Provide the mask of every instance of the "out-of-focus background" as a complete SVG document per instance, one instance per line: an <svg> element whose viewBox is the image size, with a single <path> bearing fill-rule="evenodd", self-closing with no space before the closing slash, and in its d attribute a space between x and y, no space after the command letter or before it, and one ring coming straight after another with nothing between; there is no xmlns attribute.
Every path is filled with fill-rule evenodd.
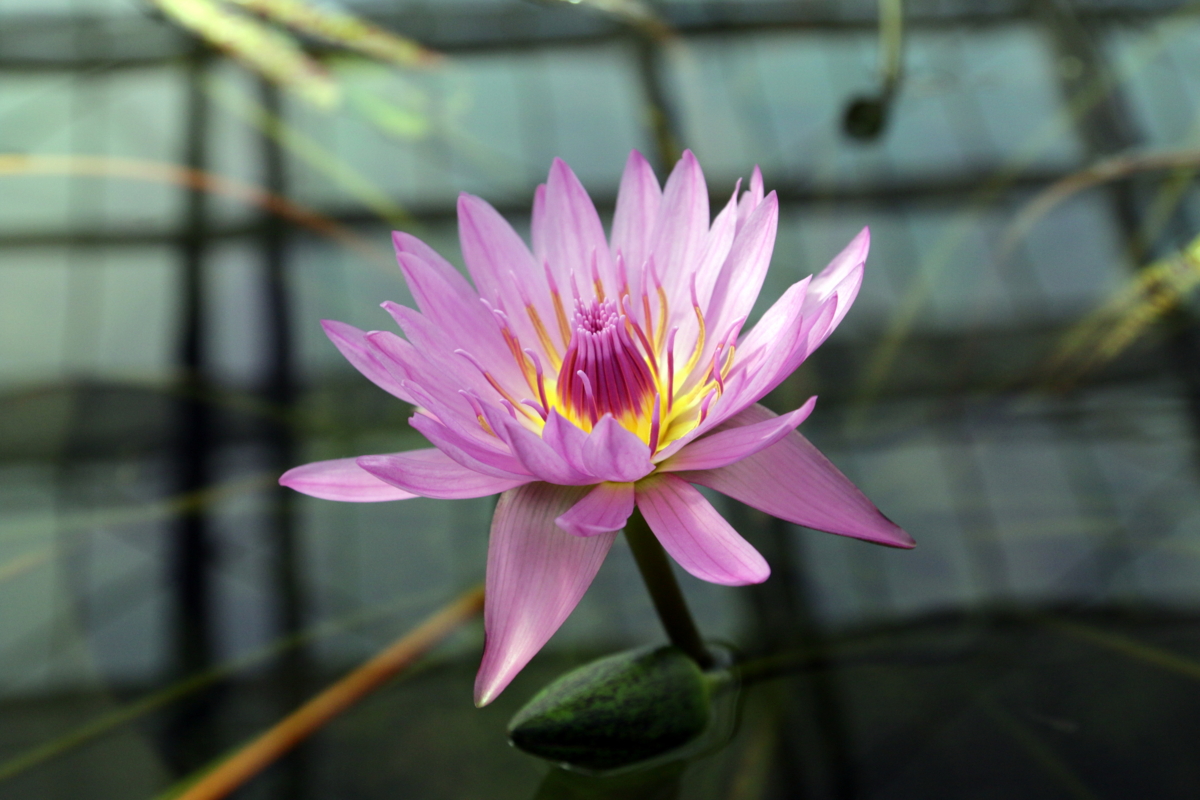
<svg viewBox="0 0 1200 800"><path fill-rule="evenodd" d="M838 332L767 403L782 411L820 395L804 432L920 544L908 553L797 528L723 501L720 508L773 564L768 584L731 590L680 577L704 632L752 657L796 653L791 670L745 687L726 742L686 762L666 790L682 798L1189 798L1200 784L1200 501L1197 442L1200 419L1200 245L1200 5L1164 0L548 0L363 0L333 4L206 0L0 0L0 798L160 798L482 579L492 500L341 504L292 495L274 485L280 472L304 461L421 447L405 406L355 373L320 332L320 318L387 328L380 301L412 302L389 256L389 230L411 230L460 265L453 208L461 190L484 196L525 233L532 193L556 155L577 171L607 219L627 152L639 148L663 176L683 146L697 153L716 204L757 164L782 201L779 239L758 313L791 283L820 268L865 224L873 240L863 292ZM473 709L470 689L483 635L475 624L244 788L237 798L506 798L606 796L603 781L581 788L504 743L507 717L553 675L593 657L664 638L621 539L577 611L494 707ZM287 17L306 8L348 12L440 54L391 38L375 57L361 54L366 35ZM244 56L235 62L205 42L223 34Z"/></svg>

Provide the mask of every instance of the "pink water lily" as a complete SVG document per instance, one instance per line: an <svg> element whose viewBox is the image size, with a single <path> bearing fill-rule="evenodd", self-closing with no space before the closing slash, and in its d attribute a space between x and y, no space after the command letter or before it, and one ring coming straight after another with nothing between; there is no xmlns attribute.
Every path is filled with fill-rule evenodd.
<svg viewBox="0 0 1200 800"><path fill-rule="evenodd" d="M665 550L691 575L718 584L743 585L765 581L770 569L760 554L727 523L693 484L704 485L788 522L892 546L911 547L914 543L796 430L814 408L816 397L782 417L757 404L831 334L858 295L870 236L864 228L819 275L794 283L746 334L741 331L762 285L776 238L778 202L755 169L747 192L738 188L711 222L705 179L694 156L686 151L662 188L645 159L634 151L625 166L609 238L588 195L567 164L557 159L533 198L532 250L487 202L464 193L458 206L461 246L474 286L432 249L407 233L393 234L400 267L419 309L383 303L405 336L325 321L325 331L345 357L376 385L418 408L410 423L435 445L430 449L312 463L286 472L280 483L319 498L366 502L422 497L472 498L501 493L491 528L486 578L485 649L474 692L478 706L492 701L563 623L590 584L619 531L637 506Z"/></svg>

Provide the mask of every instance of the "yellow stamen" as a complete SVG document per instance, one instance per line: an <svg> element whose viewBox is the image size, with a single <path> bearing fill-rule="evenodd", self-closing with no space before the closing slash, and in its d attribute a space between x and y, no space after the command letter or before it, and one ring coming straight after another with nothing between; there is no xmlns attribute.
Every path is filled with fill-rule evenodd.
<svg viewBox="0 0 1200 800"><path fill-rule="evenodd" d="M683 376L690 375L697 365L701 357L705 342L706 332L705 322L702 311L698 306L694 306L694 310L698 321L699 327L698 335L694 350L686 365L682 371Z"/></svg>
<svg viewBox="0 0 1200 800"><path fill-rule="evenodd" d="M553 344L535 307L531 304L526 306L527 313L533 325L544 350L551 360L552 366L556 373L561 365L561 357Z"/></svg>
<svg viewBox="0 0 1200 800"><path fill-rule="evenodd" d="M552 291L552 297L558 326L564 349L570 346L571 333L567 318L560 295L557 291Z"/></svg>

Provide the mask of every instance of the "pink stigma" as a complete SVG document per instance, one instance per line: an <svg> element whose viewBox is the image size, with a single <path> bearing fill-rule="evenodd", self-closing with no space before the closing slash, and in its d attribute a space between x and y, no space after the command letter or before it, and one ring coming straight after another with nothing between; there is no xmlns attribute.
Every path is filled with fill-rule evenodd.
<svg viewBox="0 0 1200 800"><path fill-rule="evenodd" d="M654 398L654 381L646 359L639 351L628 331L626 323L613 301L588 301L576 300L571 339L558 376L558 393L565 406L576 419L590 420L593 425L605 414L611 414L618 419L644 415Z"/></svg>

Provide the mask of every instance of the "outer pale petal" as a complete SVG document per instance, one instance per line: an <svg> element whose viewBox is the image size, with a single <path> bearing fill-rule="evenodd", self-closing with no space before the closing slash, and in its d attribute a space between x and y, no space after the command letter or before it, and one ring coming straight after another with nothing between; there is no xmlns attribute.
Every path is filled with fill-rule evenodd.
<svg viewBox="0 0 1200 800"><path fill-rule="evenodd" d="M458 202L459 234L464 260L481 296L506 313L508 322L525 346L541 350L538 337L525 311L526 299L541 310L544 318L552 319L553 312L548 291L544 284L542 267L535 263L528 247L507 221L487 201L463 193ZM506 352L504 358L516 368L514 359Z"/></svg>
<svg viewBox="0 0 1200 800"><path fill-rule="evenodd" d="M573 536L560 529L554 521L579 500L585 489L532 483L504 493L497 506L491 530L486 577L485 650L475 684L475 703L480 706L490 703L539 650L573 610L592 581L616 536L615 532L588 537Z"/></svg>
<svg viewBox="0 0 1200 800"><path fill-rule="evenodd" d="M763 582L771 572L764 558L727 523L698 490L671 474L655 474L639 482L636 487L636 501L651 529L669 554L689 573L703 580L724 585L743 585Z"/></svg>
<svg viewBox="0 0 1200 800"><path fill-rule="evenodd" d="M797 295L789 298L790 291L781 299L789 299L794 307L784 310L783 324L778 327L778 334L772 336L767 333L776 329L774 324L768 325L768 332L758 330L768 319L766 314L747 339L745 361L736 363L727 384L727 389L704 424L696 430L710 430L763 397L796 369L811 350L814 331L822 331L827 327L836 307L836 296L830 298L811 316L795 312L794 303L801 298Z"/></svg>
<svg viewBox="0 0 1200 800"><path fill-rule="evenodd" d="M902 548L914 547L915 543L905 531L884 516L863 493L798 432L793 431L773 446L735 463L717 469L675 473L685 480L704 485L779 518L811 528ZM772 418L773 413L761 406L753 406L728 422L732 424L746 425Z"/></svg>
<svg viewBox="0 0 1200 800"><path fill-rule="evenodd" d="M816 399L815 395L800 408L788 414L763 420L752 424L721 430L692 442L675 455L670 457L658 466L659 471L670 472L719 468L739 461L771 446L791 432L809 416L815 406Z"/></svg>
<svg viewBox="0 0 1200 800"><path fill-rule="evenodd" d="M614 260L618 252L623 255L629 273L630 283L635 289L640 286L640 269L649 255L662 195L662 191L650 165L639 151L633 150L628 158L621 181L612 224L611 253Z"/></svg>
<svg viewBox="0 0 1200 800"><path fill-rule="evenodd" d="M592 201L578 179L564 161L556 157L552 164L546 186L544 237L547 258L559 287L569 287L572 272L581 284L590 283L592 275L592 259L595 254L598 272L610 294L616 295L617 288L612 270L608 245L600 219Z"/></svg>
<svg viewBox="0 0 1200 800"><path fill-rule="evenodd" d="M474 289L456 268L432 248L416 237L402 231L393 231L392 238L397 257L404 253L411 254L437 271L444 282L465 301L478 303L478 295Z"/></svg>
<svg viewBox="0 0 1200 800"><path fill-rule="evenodd" d="M773 191L759 204L739 231L713 289L708 312L708 322L715 334L722 331L735 320L745 318L753 307L763 284L773 251L778 225L778 200Z"/></svg>
<svg viewBox="0 0 1200 800"><path fill-rule="evenodd" d="M820 345L841 322L856 298L862 282L870 241L869 228L865 228L811 281L808 301L814 308L831 296L837 294L837 304L835 313L827 329L820 332L811 345L812 350Z"/></svg>
<svg viewBox="0 0 1200 800"><path fill-rule="evenodd" d="M784 294L763 316L755 327L740 343L733 369L726 381L726 390L713 406L707 419L688 434L672 443L660 455L665 458L673 455L764 395L779 382L780 367L792 352L807 341L807 331L815 324L822 324L832 313L832 305L826 306L824 314L808 320L803 313L807 285L810 279L806 278L790 287Z"/></svg>
<svg viewBox="0 0 1200 800"><path fill-rule="evenodd" d="M463 466L436 448L401 453L365 456L357 458L357 465L377 478L414 495L442 499L466 499L493 495L529 482L532 478L502 478L474 471Z"/></svg>
<svg viewBox="0 0 1200 800"><path fill-rule="evenodd" d="M572 467L581 472L588 472L583 457L583 449L588 439L588 434L560 414L555 408L551 408L542 431L542 439Z"/></svg>
<svg viewBox="0 0 1200 800"><path fill-rule="evenodd" d="M701 167L689 149L684 152L668 179L664 188L653 248L657 271L664 281L672 316L672 324L689 324L694 315L690 299L690 278L709 232L709 212L708 193Z"/></svg>
<svg viewBox="0 0 1200 800"><path fill-rule="evenodd" d="M321 324L326 334L346 359L365 376L378 386L393 395L412 404L416 402L408 391L403 388L399 379L392 375L373 348L367 338L367 333L348 324L332 320L322 320Z"/></svg>
<svg viewBox="0 0 1200 800"><path fill-rule="evenodd" d="M443 331L444 349L454 350L457 346L469 350L477 359L492 366L492 374L506 386L522 386L524 381L503 340L498 322L478 299L465 298L443 277L443 273L410 253L400 253L398 262L420 310L435 327Z"/></svg>
<svg viewBox="0 0 1200 800"><path fill-rule="evenodd" d="M582 452L583 461L589 473L600 480L623 482L636 480L650 473L654 468L650 461L650 452L647 444L635 434L623 427L610 415L606 414L596 425L584 444Z"/></svg>
<svg viewBox="0 0 1200 800"><path fill-rule="evenodd" d="M503 452L481 446L478 442L466 437L432 417L419 412L410 418L410 424L427 438L436 447L464 467L497 477L517 479L524 477L531 477L508 451L506 445Z"/></svg>
<svg viewBox="0 0 1200 800"><path fill-rule="evenodd" d="M634 508L634 484L606 482L597 485L590 492L556 520L557 525L568 532L578 536L590 536L619 530L624 527Z"/></svg>
<svg viewBox="0 0 1200 800"><path fill-rule="evenodd" d="M354 457L310 463L290 469L280 477L279 483L307 495L323 499L352 502L375 502L408 499L417 495L392 486L375 477L358 466Z"/></svg>
<svg viewBox="0 0 1200 800"><path fill-rule="evenodd" d="M596 478L579 471L539 436L523 426L504 411L483 406L490 427L503 438L516 458L526 470L541 480L560 485L585 485L597 482Z"/></svg>
<svg viewBox="0 0 1200 800"><path fill-rule="evenodd" d="M757 164L752 171L749 189L743 195L738 204L738 215L737 228L739 232L749 216L763 199L764 195L764 185L760 168Z"/></svg>

